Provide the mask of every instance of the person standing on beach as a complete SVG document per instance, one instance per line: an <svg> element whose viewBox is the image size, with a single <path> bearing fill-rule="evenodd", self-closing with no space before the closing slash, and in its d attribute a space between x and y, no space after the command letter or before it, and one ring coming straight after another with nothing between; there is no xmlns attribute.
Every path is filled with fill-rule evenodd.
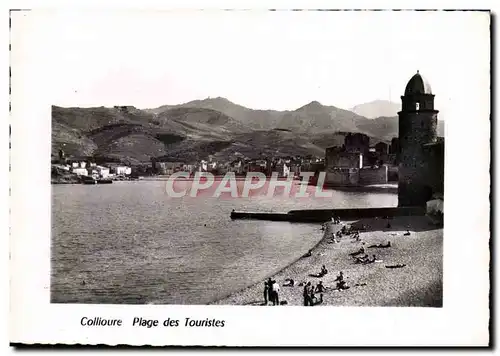
<svg viewBox="0 0 500 356"><path fill-rule="evenodd" d="M269 302L273 302L273 295L272 288L273 280L270 278L268 278L267 285L267 290L268 300Z"/></svg>
<svg viewBox="0 0 500 356"><path fill-rule="evenodd" d="M309 297L311 285L311 282L307 282L307 283L304 287L303 292L304 306L309 306Z"/></svg>
<svg viewBox="0 0 500 356"><path fill-rule="evenodd" d="M273 281L272 287L273 301L273 305L279 305L279 291L280 289L279 284L275 281Z"/></svg>
<svg viewBox="0 0 500 356"><path fill-rule="evenodd" d="M269 286L267 281L265 281L264 284L264 305L267 305L268 303L269 290Z"/></svg>
<svg viewBox="0 0 500 356"><path fill-rule="evenodd" d="M311 286L309 293L310 293L309 298L309 300L310 306L314 306L314 300L316 299L315 294L315 290L314 286Z"/></svg>

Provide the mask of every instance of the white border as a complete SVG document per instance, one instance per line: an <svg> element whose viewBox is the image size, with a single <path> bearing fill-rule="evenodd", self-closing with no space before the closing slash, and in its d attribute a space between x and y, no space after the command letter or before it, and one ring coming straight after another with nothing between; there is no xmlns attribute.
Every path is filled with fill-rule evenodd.
<svg viewBox="0 0 500 356"><path fill-rule="evenodd" d="M462 120L449 120L446 124L446 217L444 267L445 280L444 309L398 308L346 308L324 307L305 310L297 307L281 308L272 311L267 308L198 306L140 306L48 305L49 272L49 241L44 232L50 232L50 179L47 162L50 155L50 98L47 86L55 72L39 72L40 68L23 58L24 67L15 74L12 103L13 116L11 120L13 129L12 166L12 235L10 242L12 281L11 288L10 341L30 343L91 343L143 345L225 345L229 346L304 345L357 345L484 345L488 341L487 322L488 281L489 195L489 98L479 98L481 105L460 108ZM160 319L177 316L205 317L210 316L226 320L227 327L220 329L162 329L137 330L126 326L119 331L95 329L82 330L77 322L83 315L115 315L127 320L136 315ZM107 2L106 7L140 7L132 3ZM306 315L309 320L316 320L317 327L299 326ZM41 7L37 2L16 2L16 7ZM464 2L455 1L441 7L457 8ZM323 1L316 6L309 3L307 7L327 7ZM234 4L223 2L221 7L235 8ZM468 281L473 280L477 288L467 288ZM89 1L84 6L97 6L97 1ZM155 2L141 2L141 9ZM184 8L199 7L199 1L195 7L182 2ZM59 1L50 5L69 6ZM465 134L468 139L466 147L462 144ZM412 7L425 7L422 1ZM355 4L350 1L346 8L352 8ZM288 2L282 8L294 7ZM463 166L473 162L472 168Z"/></svg>

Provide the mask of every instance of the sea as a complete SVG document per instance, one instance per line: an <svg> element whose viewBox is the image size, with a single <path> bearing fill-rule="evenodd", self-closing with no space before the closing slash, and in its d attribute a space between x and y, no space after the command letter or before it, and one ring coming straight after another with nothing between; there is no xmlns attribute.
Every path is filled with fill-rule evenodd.
<svg viewBox="0 0 500 356"><path fill-rule="evenodd" d="M245 198L202 196L171 197L166 192L164 181L119 181L104 185L82 185L78 184L52 185L51 287L51 303L134 304L206 304L245 288L277 272L302 256L322 238L321 226L317 224L244 220L231 220L230 214L233 209L240 211L287 212L292 209L389 207L397 205L397 194L385 192L332 191L332 198L301 198L278 194L271 197L264 193Z"/></svg>

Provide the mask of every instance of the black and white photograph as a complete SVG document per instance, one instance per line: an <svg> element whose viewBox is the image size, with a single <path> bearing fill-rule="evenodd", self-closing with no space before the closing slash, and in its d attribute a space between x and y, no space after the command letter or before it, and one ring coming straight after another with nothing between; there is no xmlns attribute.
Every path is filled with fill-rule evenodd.
<svg viewBox="0 0 500 356"><path fill-rule="evenodd" d="M473 210L464 202L458 206L457 179L469 180L484 204L489 196L490 15L489 11L438 11L204 10L43 10L11 12L12 110L30 104L16 98L16 78L38 75L47 86L24 87L18 90L44 96L36 102L45 116L25 115L25 128L29 120L44 121L32 126L33 148L11 159L12 167L30 154L34 171L24 168L22 181L43 189L44 212L38 215L45 223L15 230L39 232L38 239L45 239L44 265L36 265L39 242L33 244L30 270L45 269L45 277L30 288L41 288L50 308L86 308L87 312L75 315L73 328L97 332L124 325L137 328L174 327L228 330L232 322L216 314L219 307L236 307L247 315L281 315L301 312L305 328L315 315L356 310L356 317L375 308L380 315L412 310L435 316L457 306L447 295L447 279L463 278L459 287L485 296L478 318L488 312L489 210ZM153 312L134 313L129 319L117 317L119 310L147 310L143 308L207 307L210 313L155 317ZM454 236L462 224L447 211L465 209L464 216L483 227L474 237ZM458 276L443 261L475 265L482 273ZM88 312L89 308L113 306L113 313ZM470 134L454 128L467 120L472 127ZM455 242L463 247L459 255L447 251ZM15 150L16 124L12 123L11 150ZM313 306L323 311L307 316ZM369 324L376 329L378 324L371 316ZM479 139L486 144L471 149Z"/></svg>

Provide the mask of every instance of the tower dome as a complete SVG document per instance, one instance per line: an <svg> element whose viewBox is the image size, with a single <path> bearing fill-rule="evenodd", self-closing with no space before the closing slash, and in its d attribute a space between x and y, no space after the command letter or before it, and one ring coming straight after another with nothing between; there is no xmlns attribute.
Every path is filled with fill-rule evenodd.
<svg viewBox="0 0 500 356"><path fill-rule="evenodd" d="M432 94L432 92L430 84L420 75L419 71L417 71L417 73L411 78L406 86L405 92L405 96L409 95L420 94Z"/></svg>

